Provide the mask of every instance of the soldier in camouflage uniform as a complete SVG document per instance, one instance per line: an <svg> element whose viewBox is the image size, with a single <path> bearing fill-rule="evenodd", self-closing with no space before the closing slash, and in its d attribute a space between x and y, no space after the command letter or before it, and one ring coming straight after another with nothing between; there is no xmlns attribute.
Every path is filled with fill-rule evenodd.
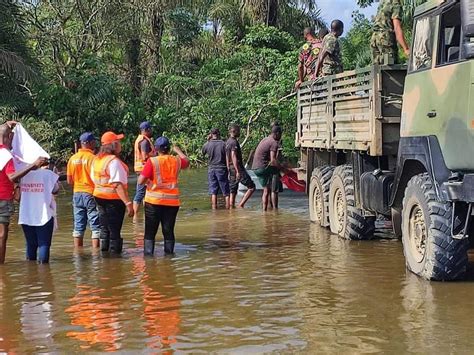
<svg viewBox="0 0 474 355"><path fill-rule="evenodd" d="M341 73L343 71L341 50L340 45L338 38L342 35L344 29L344 25L342 21L338 20L334 20L331 24L331 32L325 36L316 66L313 79L320 75L325 76Z"/></svg>
<svg viewBox="0 0 474 355"><path fill-rule="evenodd" d="M314 77L313 73L319 53L322 47L322 42L324 37L328 34L328 30L326 28L322 28L319 32L317 38L313 29L309 27L304 29L304 38L306 42L301 49L298 60L299 61L298 68L298 79L295 84L295 90L297 90L303 82L310 79Z"/></svg>
<svg viewBox="0 0 474 355"><path fill-rule="evenodd" d="M404 37L404 35L401 23L402 13L402 6L400 0L381 0L376 17L375 17L373 30L374 30L371 40L372 58L374 64L393 64L397 62L398 56L398 49L397 42L398 42L408 57L409 53L409 48Z"/></svg>

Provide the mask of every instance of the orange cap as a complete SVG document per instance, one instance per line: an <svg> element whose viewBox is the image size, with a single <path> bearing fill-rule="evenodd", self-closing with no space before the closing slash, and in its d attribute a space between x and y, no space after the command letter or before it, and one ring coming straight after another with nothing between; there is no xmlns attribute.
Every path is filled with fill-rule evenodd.
<svg viewBox="0 0 474 355"><path fill-rule="evenodd" d="M124 138L124 135L122 134L118 134L118 135L111 131L108 131L103 134L101 138L101 144L103 145L110 144L116 141L120 140Z"/></svg>

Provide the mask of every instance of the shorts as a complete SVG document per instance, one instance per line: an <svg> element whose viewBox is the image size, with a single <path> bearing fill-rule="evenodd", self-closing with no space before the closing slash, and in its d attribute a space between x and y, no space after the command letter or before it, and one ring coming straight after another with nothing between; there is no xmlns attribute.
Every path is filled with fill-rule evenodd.
<svg viewBox="0 0 474 355"><path fill-rule="evenodd" d="M14 207L13 200L0 200L0 224L8 224L10 223L10 219L14 212Z"/></svg>
<svg viewBox="0 0 474 355"><path fill-rule="evenodd" d="M279 169L273 166L269 166L267 167L254 170L254 172L258 179L262 187L271 187L273 192L279 192L279 188L278 186L280 182L280 178Z"/></svg>
<svg viewBox="0 0 474 355"><path fill-rule="evenodd" d="M227 168L209 168L208 172L208 176L209 194L212 195L217 195L221 191L224 196L229 196L230 192L228 176L228 172Z"/></svg>
<svg viewBox="0 0 474 355"><path fill-rule="evenodd" d="M230 176L229 184L230 188L230 192L235 195L238 191L239 183L240 183L248 188L246 189L255 189L255 184L245 169L246 168L241 168L240 173L240 180L236 180L236 172L234 168L230 168L229 174Z"/></svg>

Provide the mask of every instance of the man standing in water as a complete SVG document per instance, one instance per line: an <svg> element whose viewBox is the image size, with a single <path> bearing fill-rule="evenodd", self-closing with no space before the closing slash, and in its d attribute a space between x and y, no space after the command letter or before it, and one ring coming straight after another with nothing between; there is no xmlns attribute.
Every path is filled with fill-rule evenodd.
<svg viewBox="0 0 474 355"><path fill-rule="evenodd" d="M230 200L230 207L235 209L235 202L238 189L240 183L247 187L247 191L237 207L244 208L245 204L255 191L255 185L251 178L248 174L244 166L243 161L241 148L238 139L240 136L241 131L240 126L236 124L231 124L229 131L229 137L226 143L227 154L230 161L229 168Z"/></svg>
<svg viewBox="0 0 474 355"><path fill-rule="evenodd" d="M35 170L47 163L47 159L43 157L39 157L34 163L27 166L16 173L13 161L13 157L11 153L13 136L13 128L16 124L16 122L10 121L0 126L0 264L3 264L5 260L6 250L6 245L8 237L10 218L14 210L13 202L15 189L14 184L19 182L21 178L33 170Z"/></svg>
<svg viewBox="0 0 474 355"><path fill-rule="evenodd" d="M221 138L219 130L216 128L212 129L208 138L208 142L202 147L202 154L208 157L208 177L209 193L211 196L212 209L217 209L217 196L220 190L225 198L226 204L226 208L230 209L230 199L229 197L230 193L228 175L228 170L229 164L228 157L226 153L226 144Z"/></svg>
<svg viewBox="0 0 474 355"><path fill-rule="evenodd" d="M139 127L140 129L140 133L135 141L134 148L134 169L137 175L137 180L143 170L144 166L146 162L150 157L155 156L155 153L152 141L152 125L148 122L142 122ZM133 201L134 218L133 219L134 223L137 222L139 208L142 203L145 196L146 190L146 185L141 185L137 182L135 195Z"/></svg>
<svg viewBox="0 0 474 355"><path fill-rule="evenodd" d="M67 166L67 183L73 186L73 204L74 226L73 236L74 240L74 247L83 247L83 239L88 222L92 232L92 248L99 248L100 228L99 217L96 202L93 196L94 186L91 175L91 171L92 163L95 157L94 152L96 145L96 139L93 134L89 132L85 132L80 137L81 148L69 160Z"/></svg>
<svg viewBox="0 0 474 355"><path fill-rule="evenodd" d="M280 148L280 142L282 135L282 130L280 126L274 125L272 128L271 135L263 139L259 144L255 152L252 167L263 188L262 203L263 211L267 211L268 207L270 192L271 194L273 209L278 209L279 176L281 167L278 161L278 152Z"/></svg>

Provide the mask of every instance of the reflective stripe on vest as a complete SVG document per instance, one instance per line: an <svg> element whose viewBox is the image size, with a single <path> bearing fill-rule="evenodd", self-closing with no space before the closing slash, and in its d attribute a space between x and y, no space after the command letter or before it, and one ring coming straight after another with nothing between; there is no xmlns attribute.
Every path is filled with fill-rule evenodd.
<svg viewBox="0 0 474 355"><path fill-rule="evenodd" d="M181 167L180 158L169 155L162 156L149 158L153 168L153 180L148 184L145 198L145 202L157 205L180 206L178 184L178 175Z"/></svg>
<svg viewBox="0 0 474 355"><path fill-rule="evenodd" d="M120 199L117 193L116 189L113 184L109 184L110 176L107 172L108 165L115 159L119 159L114 155L108 155L102 158L96 157L93 162L93 166L94 174L93 179L95 186L93 194L96 197L106 199ZM126 170L128 171L128 168L119 160ZM123 185L126 192L127 190L127 185Z"/></svg>
<svg viewBox="0 0 474 355"><path fill-rule="evenodd" d="M150 197L158 199L169 200L175 200L179 199L180 195L178 194L172 194L162 193L151 191L147 191L147 195Z"/></svg>
<svg viewBox="0 0 474 355"><path fill-rule="evenodd" d="M153 155L155 154L154 147L151 139L144 135L140 134L135 141L134 148L134 168L135 172L142 172L145 164L145 160L142 159L142 157L140 148L140 144L143 140L147 140L149 142L151 150L149 154Z"/></svg>

